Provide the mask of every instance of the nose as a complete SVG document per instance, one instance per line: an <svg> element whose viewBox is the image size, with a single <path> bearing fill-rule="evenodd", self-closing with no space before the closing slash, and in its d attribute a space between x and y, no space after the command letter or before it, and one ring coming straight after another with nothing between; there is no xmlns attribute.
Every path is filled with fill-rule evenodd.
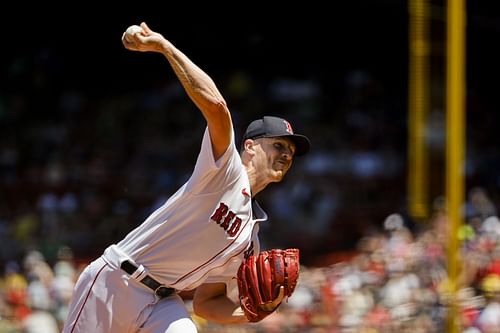
<svg viewBox="0 0 500 333"><path fill-rule="evenodd" d="M290 149L292 148L288 146L284 148L282 154L287 160L291 160L293 157L294 153L292 149Z"/></svg>

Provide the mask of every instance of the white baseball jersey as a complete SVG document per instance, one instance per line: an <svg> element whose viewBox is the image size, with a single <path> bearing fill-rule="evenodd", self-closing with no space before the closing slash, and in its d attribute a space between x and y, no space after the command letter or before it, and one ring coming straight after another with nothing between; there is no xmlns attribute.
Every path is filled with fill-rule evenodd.
<svg viewBox="0 0 500 333"><path fill-rule="evenodd" d="M108 247L102 256L88 265L78 279L63 330L64 333L84 333L88 332L105 333L119 332L126 333L193 333L198 331L180 297L175 293L168 297L161 299L139 281L147 274L166 286L181 290L193 289L205 282L225 282L228 286L228 292L235 292L237 270L245 254L260 252L257 235L259 221L267 220L267 216L256 203L252 206L249 180L234 142L234 132L228 149L218 161L214 160L208 129L204 133L201 150L192 176L168 201L149 216L142 224L132 231L121 241ZM130 276L119 268L123 260L132 260L139 268Z"/></svg>
<svg viewBox="0 0 500 333"><path fill-rule="evenodd" d="M266 213L254 202L253 211L249 180L234 142L234 132L228 150L215 162L208 129L206 129L203 138L201 150L191 177L167 202L153 213L139 226L128 234L117 246L137 263L146 267L150 274L166 285L179 290L193 289L205 282L226 282L235 276L245 251L259 251L258 233L258 222L268 219Z"/></svg>

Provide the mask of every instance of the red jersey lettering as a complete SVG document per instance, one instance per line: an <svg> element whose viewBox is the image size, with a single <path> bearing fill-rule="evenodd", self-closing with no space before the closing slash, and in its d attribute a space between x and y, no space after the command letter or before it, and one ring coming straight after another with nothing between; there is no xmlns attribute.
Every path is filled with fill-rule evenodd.
<svg viewBox="0 0 500 333"><path fill-rule="evenodd" d="M239 217L236 217L233 222L230 229L227 231L230 236L235 236L239 230L241 225L242 221Z"/></svg>
<svg viewBox="0 0 500 333"><path fill-rule="evenodd" d="M220 228L221 227L225 230L227 230L229 227L231 221L235 216L237 214L233 213L235 212L229 211L224 219L223 223L220 224Z"/></svg>
<svg viewBox="0 0 500 333"><path fill-rule="evenodd" d="M229 209L228 206L223 203L220 203L220 205L215 212L211 217L211 220L215 221L219 225L222 219L227 213Z"/></svg>
<svg viewBox="0 0 500 333"><path fill-rule="evenodd" d="M237 217L235 213L229 209L227 205L221 202L219 206L210 218L215 222L231 236L235 236L238 232L241 226L242 222L241 218Z"/></svg>

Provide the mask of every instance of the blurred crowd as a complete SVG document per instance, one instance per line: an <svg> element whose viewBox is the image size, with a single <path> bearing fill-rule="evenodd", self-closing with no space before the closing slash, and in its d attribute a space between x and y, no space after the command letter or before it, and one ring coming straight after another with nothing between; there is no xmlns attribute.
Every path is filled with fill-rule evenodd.
<svg viewBox="0 0 500 333"><path fill-rule="evenodd" d="M120 239L176 190L192 172L205 123L175 78L155 69L147 72L145 63L135 63L140 74L121 76L114 72L102 73L102 80L83 81L83 73L67 66L59 50L41 47L31 53L14 54L3 62L0 73L4 79L0 81L0 243L0 264L20 258L32 249L40 250L50 262L55 261L57 249L63 245L70 246L79 260L95 257L110 243ZM406 90L404 86L389 82L363 68L348 68L327 80L317 73L263 75L261 71L228 68L224 70L218 66L213 76L232 111L237 139L251 120L266 115L281 115L290 120L296 129L312 139L312 150L308 156L298 159L284 183L270 189L257 198L273 220L263 228L262 241L270 247L300 246L306 260L334 251L352 249L357 240L379 224L384 217L395 211L404 212L406 206L407 120ZM500 182L497 172L500 164L497 153L498 139L493 125L498 116L488 99L478 95L473 90L469 93L466 179L469 187L478 185L487 188L496 204L500 199L497 188ZM435 106L430 112L426 136L430 162L429 197L441 195L445 142L445 126L443 110Z"/></svg>
<svg viewBox="0 0 500 333"><path fill-rule="evenodd" d="M442 332L450 300L446 276L446 220L442 200L436 200L433 214L427 222L410 222L405 211L406 203L407 106L404 85L385 81L366 69L348 68L334 75L325 75L323 68L308 75L275 75L271 77L233 68L218 72L214 76L233 113L237 138L251 120L267 114L286 116L298 130L312 139L312 151L306 158L298 159L284 183L263 193L259 200L272 219L261 228L262 247L300 247L303 261L301 280L294 296L274 315L260 324L237 328L212 325L194 317L203 332ZM133 80L104 72L89 84L83 83L55 49L39 48L31 53L7 54L0 70L0 253L0 332L47 333L55 332L65 316L65 307L80 267L135 227L183 183L192 171L205 123L176 80L158 69ZM469 198L464 211L468 223L461 229L463 265L459 298L461 316L457 318L468 332L498 332L498 301L500 265L498 241L499 167L496 100L489 100L470 87L468 94L468 130L466 174ZM432 107L426 136L433 172L429 180L433 195L440 194L445 140L445 117L441 107ZM355 250L352 259L331 263L322 259L329 254Z"/></svg>
<svg viewBox="0 0 500 333"><path fill-rule="evenodd" d="M446 245L451 231L448 222L443 198L435 199L432 217L411 229L402 215L395 213L382 220L380 231L365 235L357 243L356 250L348 259L320 267L302 265L299 282L293 295L284 302L278 311L262 322L240 326L212 324L192 314L201 333L229 332L254 333L266 332L295 333L303 332L326 333L444 333L450 315L465 333L491 333L500 331L500 223L494 206L483 189L475 188L471 192L464 210L466 221L455 233L460 240L459 274L452 282L448 277ZM79 267L70 248L63 246L57 250L57 259L53 265L48 264L42 253L34 250L29 252L20 263L9 261L0 280L0 333L57 333L65 317L74 282L79 273ZM191 298L186 294L185 301L191 310ZM453 293L452 285L458 286ZM457 309L454 316L450 310Z"/></svg>
<svg viewBox="0 0 500 333"><path fill-rule="evenodd" d="M59 333L66 316L67 306L72 295L74 284L79 273L73 255L72 250L68 247L63 246L57 250L57 259L53 264L49 264L42 253L36 250L29 251L20 263L13 260L6 263L0 282L0 332L5 333Z"/></svg>
<svg viewBox="0 0 500 333"><path fill-rule="evenodd" d="M114 82L112 78L88 86L76 80L53 51L44 49L30 58L17 57L4 64L5 81L0 82L0 241L0 263L19 258L32 249L39 249L49 261L55 260L57 249L63 245L71 246L77 258L85 259L97 256L109 243L120 239L177 189L192 172L205 124L203 119L174 77L152 73L151 83ZM222 72L216 79L233 113L236 134L238 139L249 122L266 114L287 116L297 130L312 138L313 149L307 158L299 159L283 185L271 188L258 199L273 218L262 238L270 246L301 245L305 257L351 247L363 232L388 212L403 206L405 140L394 140L405 135L405 106L402 98L386 103L381 81L362 70L348 72L339 94L346 93L333 105L328 89L318 79L307 77L277 77L263 79L246 71ZM383 197L378 194L381 185L386 189Z"/></svg>

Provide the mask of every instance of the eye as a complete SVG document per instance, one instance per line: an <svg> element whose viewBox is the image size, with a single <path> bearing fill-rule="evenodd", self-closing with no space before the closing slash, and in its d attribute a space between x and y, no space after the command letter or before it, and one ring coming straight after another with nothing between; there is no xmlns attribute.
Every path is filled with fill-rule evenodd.
<svg viewBox="0 0 500 333"><path fill-rule="evenodd" d="M295 152L295 146L293 145L288 144L287 142L277 141L273 143L273 147L281 153L284 153L290 154L291 152L292 156Z"/></svg>
<svg viewBox="0 0 500 333"><path fill-rule="evenodd" d="M280 142L276 142L275 141L274 146L277 150L281 150L280 151L284 149L284 145Z"/></svg>

